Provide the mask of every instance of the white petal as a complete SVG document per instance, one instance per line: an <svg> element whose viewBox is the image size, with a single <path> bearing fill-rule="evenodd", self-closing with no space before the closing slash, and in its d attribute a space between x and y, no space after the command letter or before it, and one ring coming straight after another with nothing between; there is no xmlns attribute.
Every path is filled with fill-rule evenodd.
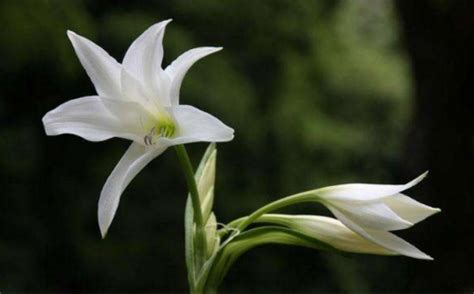
<svg viewBox="0 0 474 294"><path fill-rule="evenodd" d="M119 204L122 193L136 175L153 159L162 153L167 148L164 146L155 146L151 149L134 142L131 145L112 172L108 178L102 190L98 205L98 221L102 237L105 237L114 217Z"/></svg>
<svg viewBox="0 0 474 294"><path fill-rule="evenodd" d="M332 246L337 249L350 252L392 255L397 253L368 240L362 237L348 228L338 220L329 217L308 215L293 215L271 214L265 214L257 222L269 222L287 226L299 232L311 237L322 241Z"/></svg>
<svg viewBox="0 0 474 294"><path fill-rule="evenodd" d="M399 237L389 232L370 230L368 232L375 242L382 246L395 251L402 255L403 255L419 259L429 260L433 260L433 258L420 250L411 244Z"/></svg>
<svg viewBox="0 0 474 294"><path fill-rule="evenodd" d="M148 120L146 112L139 104L132 102L121 100L103 98L96 96L89 96L71 100L62 104L56 108L48 112L42 119L47 135L73 134L90 141L101 141L109 139L113 137L118 137L138 141L142 141L143 137L143 131L140 124L140 120Z"/></svg>
<svg viewBox="0 0 474 294"><path fill-rule="evenodd" d="M375 243L399 254L419 259L432 260L433 258L426 254L421 251L414 246L393 234L388 232L382 231L373 230L365 229L360 226L349 218L344 214L340 212L336 209L331 209L335 216L345 225L350 229L359 234L363 237Z"/></svg>
<svg viewBox="0 0 474 294"><path fill-rule="evenodd" d="M401 218L386 205L380 202L358 203L337 201L333 201L329 204L326 204L329 209L334 213L335 209L362 227L370 229L374 229L390 231L395 230L405 229L412 226L413 224Z"/></svg>
<svg viewBox="0 0 474 294"><path fill-rule="evenodd" d="M169 106L170 104L168 99L169 83L169 79L162 69L161 65L163 57L163 49L162 42L166 25L172 20L166 20L152 26L139 36L132 44L126 52L123 62L123 67L138 80L141 81L148 90L156 95L157 99L161 99L162 106Z"/></svg>
<svg viewBox="0 0 474 294"><path fill-rule="evenodd" d="M170 88L171 105L179 105L179 94L182 82L185 75L189 69L195 62L204 57L215 52L220 51L223 47L201 47L189 50L182 54L167 67L165 71L171 79L171 90Z"/></svg>
<svg viewBox="0 0 474 294"><path fill-rule="evenodd" d="M128 100L136 102L140 104L146 109L154 113L159 112L160 108L160 104L155 103L158 102L153 99L152 93L147 90L140 81L136 80L131 74L130 75L124 67L121 72L121 83L123 95L128 98Z"/></svg>
<svg viewBox="0 0 474 294"><path fill-rule="evenodd" d="M404 219L414 224L419 222L423 220L432 215L441 211L439 208L434 208L421 203L405 195L401 194L396 194L396 195L384 198L383 202L387 205L397 214Z"/></svg>
<svg viewBox="0 0 474 294"><path fill-rule="evenodd" d="M120 78L120 73L121 65L105 51L103 49L84 37L78 35L71 31L66 32L70 40L81 63L92 81L99 96L110 98L121 99Z"/></svg>
<svg viewBox="0 0 474 294"><path fill-rule="evenodd" d="M223 142L232 140L234 131L233 129L227 126L218 119L213 116L194 107L186 105L179 105L168 109L176 121L178 126L177 137L172 139L164 138L158 139L168 145L174 145L195 142Z"/></svg>
<svg viewBox="0 0 474 294"><path fill-rule="evenodd" d="M428 172L426 172L421 175L407 184L401 185L390 185L368 184L346 184L327 187L313 191L319 196L324 199L333 200L357 200L364 201L377 199L397 194L414 186L424 179Z"/></svg>

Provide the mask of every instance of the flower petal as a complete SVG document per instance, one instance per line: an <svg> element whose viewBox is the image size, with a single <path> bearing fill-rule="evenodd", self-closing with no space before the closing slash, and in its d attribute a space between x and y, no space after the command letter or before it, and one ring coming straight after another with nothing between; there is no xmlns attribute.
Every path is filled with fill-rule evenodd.
<svg viewBox="0 0 474 294"><path fill-rule="evenodd" d="M47 135L73 134L90 141L101 141L109 139L113 137L118 137L141 142L143 139L143 131L140 124L140 120L147 120L147 112L137 103L121 100L103 98L96 96L88 96L68 101L48 112L42 119Z"/></svg>
<svg viewBox="0 0 474 294"><path fill-rule="evenodd" d="M121 65L103 49L84 37L78 35L71 31L68 31L67 34L82 65L92 81L99 96L108 98L121 99L120 74Z"/></svg>
<svg viewBox="0 0 474 294"><path fill-rule="evenodd" d="M123 60L123 67L138 80L143 82L144 86L147 87L149 92L154 93L157 98L162 100L161 103L165 106L171 105L168 99L169 83L169 78L164 72L161 67L163 56L163 49L162 42L166 25L172 20L169 19L156 24L152 26L139 36L132 44L127 51Z"/></svg>
<svg viewBox="0 0 474 294"><path fill-rule="evenodd" d="M415 179L404 185L390 185L368 184L346 184L327 187L313 191L319 196L324 199L331 200L358 200L362 201L373 200L397 194L414 186L424 179L428 172L426 172Z"/></svg>
<svg viewBox="0 0 474 294"><path fill-rule="evenodd" d="M156 103L157 101L153 98L153 94L146 89L140 81L136 80L124 67L121 72L121 84L123 95L131 101L135 101L140 104L146 109L153 113L159 112L160 106Z"/></svg>
<svg viewBox="0 0 474 294"><path fill-rule="evenodd" d="M189 69L195 62L204 57L211 54L221 50L223 47L201 47L189 50L182 54L167 67L165 71L171 79L170 97L171 101L171 105L179 105L179 94L182 82L185 75Z"/></svg>
<svg viewBox="0 0 474 294"><path fill-rule="evenodd" d="M412 198L402 194L397 194L392 196L384 198L382 201L387 205L397 214L404 219L412 223L417 223L423 220L432 215L441 211L439 208L435 208L428 206L413 199Z"/></svg>
<svg viewBox="0 0 474 294"><path fill-rule="evenodd" d="M331 210L336 217L345 225L350 229L359 234L363 237L375 243L399 254L419 259L432 260L433 258L426 254L421 251L414 246L404 240L389 232L365 229L360 226L338 210L333 208Z"/></svg>
<svg viewBox="0 0 474 294"><path fill-rule="evenodd" d="M174 145L195 142L220 142L229 141L233 139L234 130L223 123L215 117L194 107L186 105L181 105L168 108L168 111L172 114L178 125L178 133L176 138L168 139L170 138L160 138L159 141L163 141L168 145Z"/></svg>
<svg viewBox="0 0 474 294"><path fill-rule="evenodd" d="M334 210L336 210L343 214L348 218L362 227L370 229L384 230L387 231L405 229L412 226L413 224L401 218L386 205L380 202L375 202L363 203L351 202L333 201L329 203L324 203L334 214Z"/></svg>
<svg viewBox="0 0 474 294"><path fill-rule="evenodd" d="M322 241L332 246L337 249L350 252L365 253L388 255L398 254L397 253L379 245L362 237L358 234L348 228L338 220L333 218L321 216L307 215L295 215L273 214L266 214L257 220L257 222L268 222L286 226L299 232L311 237Z"/></svg>
<svg viewBox="0 0 474 294"><path fill-rule="evenodd" d="M131 145L112 172L108 178L101 192L101 193L98 205L98 220L101 233L103 238L105 237L114 217L119 204L122 193L136 175L152 160L162 153L167 147L159 145L152 149L146 147L135 142L131 144Z"/></svg>

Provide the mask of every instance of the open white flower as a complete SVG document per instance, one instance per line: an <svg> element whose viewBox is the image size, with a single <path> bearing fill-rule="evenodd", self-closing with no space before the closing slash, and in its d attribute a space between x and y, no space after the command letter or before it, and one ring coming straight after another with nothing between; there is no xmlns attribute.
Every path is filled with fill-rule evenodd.
<svg viewBox="0 0 474 294"><path fill-rule="evenodd" d="M351 184L338 185L323 188L314 191L318 201L325 205L339 220L349 228L369 240L399 254L421 259L432 259L432 258L404 240L387 232L391 231L405 229L440 211L440 209L431 207L423 204L401 193L417 184L425 177L427 173L425 173L412 181L404 185Z"/></svg>
<svg viewBox="0 0 474 294"><path fill-rule="evenodd" d="M213 116L194 107L186 105L179 105L179 93L182 81L187 71L197 60L222 49L218 47L203 47L192 49L184 53L163 70L161 66L163 55L162 41L165 29L170 20L153 25L134 41L126 53L121 65L101 48L89 40L68 30L68 36L81 63L94 84L98 95L83 97L69 101L49 112L42 118L47 135L74 134L90 141L101 141L116 137L132 140L133 142L108 178L101 192L98 209L98 217L101 234L105 236L116 212L122 193L133 178L152 160L170 146L194 142L220 142L233 140L233 130Z"/></svg>

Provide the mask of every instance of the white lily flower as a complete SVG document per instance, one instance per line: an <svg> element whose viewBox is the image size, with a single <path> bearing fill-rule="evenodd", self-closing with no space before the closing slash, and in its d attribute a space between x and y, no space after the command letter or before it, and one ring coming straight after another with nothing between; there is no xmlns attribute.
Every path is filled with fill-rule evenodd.
<svg viewBox="0 0 474 294"><path fill-rule="evenodd" d="M127 139L133 142L108 178L101 192L98 208L98 217L101 234L105 236L117 210L121 195L132 179L152 160L171 146L181 144L196 142L220 142L232 140L234 131L212 115L188 105L179 105L179 94L182 81L189 68L198 60L223 48L217 47L203 47L192 49L184 53L163 70L161 66L163 55L162 41L165 29L170 20L166 20L152 26L134 41L127 51L121 65L101 48L89 40L68 30L68 36L81 63L94 84L97 95L83 97L66 102L48 113L42 118L47 135L73 134L90 141L102 141L115 137Z"/></svg>
<svg viewBox="0 0 474 294"><path fill-rule="evenodd" d="M404 185L351 184L338 185L323 188L314 191L318 201L325 205L342 223L368 240L399 254L421 259L432 259L432 258L404 240L387 232L396 230L405 229L442 210L431 207L423 204L401 193L419 183L427 174L427 172L412 181Z"/></svg>

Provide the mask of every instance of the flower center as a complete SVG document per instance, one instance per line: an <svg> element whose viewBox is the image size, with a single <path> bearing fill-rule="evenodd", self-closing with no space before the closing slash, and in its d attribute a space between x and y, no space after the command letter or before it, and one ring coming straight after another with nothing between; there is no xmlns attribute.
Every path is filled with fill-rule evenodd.
<svg viewBox="0 0 474 294"><path fill-rule="evenodd" d="M151 145L155 144L155 139L162 137L167 138L171 138L175 135L176 131L176 125L173 119L170 115L166 113L162 113L153 126L148 134L144 137L144 141L145 145Z"/></svg>

